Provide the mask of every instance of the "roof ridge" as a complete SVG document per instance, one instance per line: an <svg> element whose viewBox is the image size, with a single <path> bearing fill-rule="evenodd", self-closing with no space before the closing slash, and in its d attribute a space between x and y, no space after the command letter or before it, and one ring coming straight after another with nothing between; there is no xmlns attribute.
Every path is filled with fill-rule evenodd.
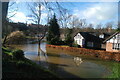
<svg viewBox="0 0 120 80"><path fill-rule="evenodd" d="M120 33L118 30L117 32L116 32L103 41L103 43L107 41L113 37L115 35L119 33Z"/></svg>

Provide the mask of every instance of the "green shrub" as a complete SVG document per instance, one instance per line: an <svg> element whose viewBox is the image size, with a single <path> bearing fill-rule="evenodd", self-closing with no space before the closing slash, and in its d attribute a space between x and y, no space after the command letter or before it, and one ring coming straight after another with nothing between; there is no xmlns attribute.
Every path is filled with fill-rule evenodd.
<svg viewBox="0 0 120 80"><path fill-rule="evenodd" d="M76 43L74 43L73 42L72 47L79 47L77 48L81 47Z"/></svg>
<svg viewBox="0 0 120 80"><path fill-rule="evenodd" d="M16 65L17 65L18 68L23 69L25 68L26 69L30 67L31 66L27 63L23 61L18 61Z"/></svg>
<svg viewBox="0 0 120 80"><path fill-rule="evenodd" d="M37 73L35 72L39 70L35 65L29 64L31 63L24 61L20 60L16 62L18 63L16 64L18 69L20 69L28 72ZM35 71L30 71L33 70Z"/></svg>
<svg viewBox="0 0 120 80"><path fill-rule="evenodd" d="M6 44L21 44L25 43L26 39L26 38L23 32L21 31L15 31L11 33L7 36L7 39Z"/></svg>
<svg viewBox="0 0 120 80"><path fill-rule="evenodd" d="M13 51L9 48L2 47L2 51L5 52L10 52Z"/></svg>
<svg viewBox="0 0 120 80"><path fill-rule="evenodd" d="M18 60L24 59L24 52L21 50L17 50L13 51L13 58L17 59Z"/></svg>

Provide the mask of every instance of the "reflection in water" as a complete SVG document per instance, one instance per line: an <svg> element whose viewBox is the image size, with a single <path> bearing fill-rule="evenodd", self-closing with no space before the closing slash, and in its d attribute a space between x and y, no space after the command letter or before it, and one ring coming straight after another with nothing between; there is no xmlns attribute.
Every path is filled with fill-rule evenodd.
<svg viewBox="0 0 120 80"><path fill-rule="evenodd" d="M47 59L47 53L44 52L41 48L39 44L38 45L38 60L37 60L39 64L41 64L45 66L47 68L48 68L47 61L48 57Z"/></svg>
<svg viewBox="0 0 120 80"><path fill-rule="evenodd" d="M38 61L40 65L40 53L41 49L40 51L40 45L38 43Z"/></svg>
<svg viewBox="0 0 120 80"><path fill-rule="evenodd" d="M78 57L74 57L74 61L78 67L83 61L82 60L82 58Z"/></svg>
<svg viewBox="0 0 120 80"><path fill-rule="evenodd" d="M33 61L34 61L44 67L50 70L63 77L67 78L71 78L75 77L75 76L79 77L84 78L101 78L105 76L111 75L111 73L112 71L115 75L112 76L117 76L118 72L117 73L118 68L117 64L120 64L120 63L118 63L110 61L101 60L97 58L92 57L79 54L75 52L71 52L57 49L53 48L46 48L46 43L41 43L40 47L38 44L32 44L18 45L14 45L15 48L22 49L25 53L25 57ZM115 64L117 65L112 65ZM74 76L71 75L76 75Z"/></svg>

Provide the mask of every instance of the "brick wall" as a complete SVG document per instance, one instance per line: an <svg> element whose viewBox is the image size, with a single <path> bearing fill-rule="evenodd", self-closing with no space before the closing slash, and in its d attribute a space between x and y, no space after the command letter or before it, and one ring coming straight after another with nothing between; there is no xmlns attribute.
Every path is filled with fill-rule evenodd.
<svg viewBox="0 0 120 80"><path fill-rule="evenodd" d="M107 43L106 44L106 51L113 52L120 52L120 50L116 50L112 49L113 44L109 42Z"/></svg>
<svg viewBox="0 0 120 80"><path fill-rule="evenodd" d="M53 45L48 45L48 43L46 47L50 47L58 49L66 50L72 52L76 52L80 54L88 55L100 58L108 60L112 60L120 62L120 52L111 52L100 50L87 49L83 48L67 47L65 47Z"/></svg>
<svg viewBox="0 0 120 80"><path fill-rule="evenodd" d="M112 43L108 43L110 42L106 43L106 51L113 51L112 46L113 46Z"/></svg>

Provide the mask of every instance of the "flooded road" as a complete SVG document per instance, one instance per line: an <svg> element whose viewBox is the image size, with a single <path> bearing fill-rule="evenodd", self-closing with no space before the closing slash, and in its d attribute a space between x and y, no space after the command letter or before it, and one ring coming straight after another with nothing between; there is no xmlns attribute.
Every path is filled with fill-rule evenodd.
<svg viewBox="0 0 120 80"><path fill-rule="evenodd" d="M102 78L107 76L112 75L113 71L113 69L114 69L118 70L116 69L120 66L118 66L119 63L118 62L102 60L100 59L88 56L85 56L74 52L70 52L62 50L60 50L52 48L46 48L46 43L42 43L39 47L38 44L33 44L17 45L17 46L15 45L13 46L19 49L22 49L24 51L25 57L37 63L38 64L39 64L47 69L51 70L52 71L60 76L64 78ZM117 75L117 72L114 74Z"/></svg>

